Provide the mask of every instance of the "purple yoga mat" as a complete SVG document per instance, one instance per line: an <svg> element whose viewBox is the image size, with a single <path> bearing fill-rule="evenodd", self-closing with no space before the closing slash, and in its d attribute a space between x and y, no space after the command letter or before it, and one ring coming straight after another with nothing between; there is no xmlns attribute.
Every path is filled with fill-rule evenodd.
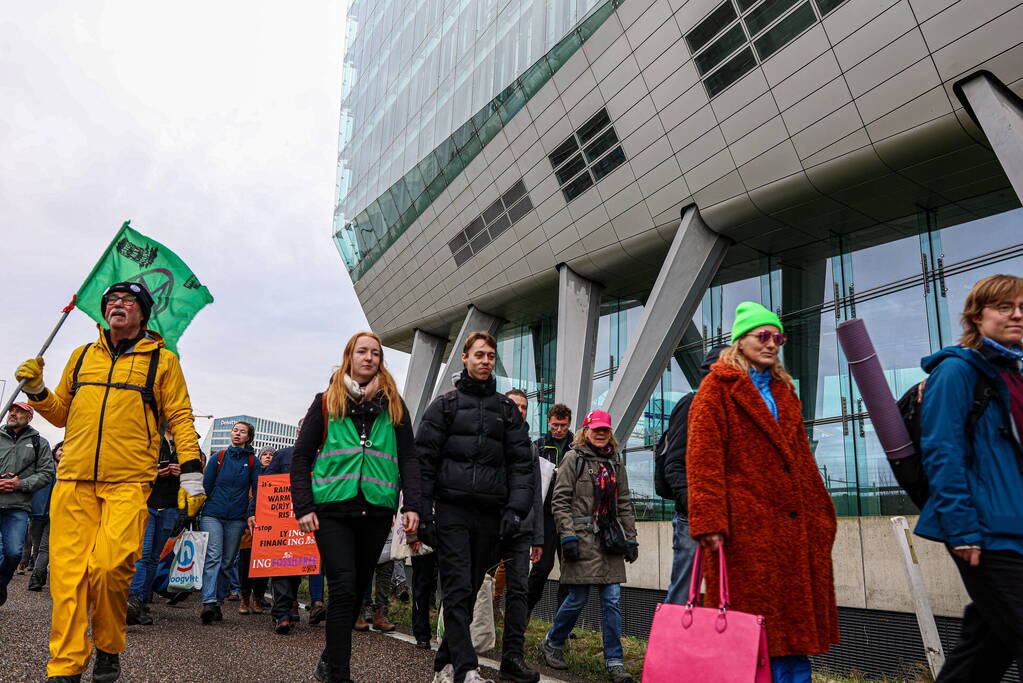
<svg viewBox="0 0 1023 683"><path fill-rule="evenodd" d="M839 324L836 329L838 340L848 361L851 373L859 389L878 438L889 460L897 460L914 454L915 450L898 408L887 383L880 363L863 320L856 318Z"/></svg>

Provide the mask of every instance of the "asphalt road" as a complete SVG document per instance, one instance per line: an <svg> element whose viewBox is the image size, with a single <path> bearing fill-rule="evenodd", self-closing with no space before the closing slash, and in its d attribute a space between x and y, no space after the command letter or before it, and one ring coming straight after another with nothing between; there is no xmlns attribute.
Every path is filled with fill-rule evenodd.
<svg viewBox="0 0 1023 683"><path fill-rule="evenodd" d="M286 637L273 633L269 616L244 616L237 614L237 602L225 603L224 621L204 627L199 620L199 601L193 596L177 606L168 606L158 597L152 608L155 624L151 626L129 626L127 648L121 657L122 671L121 682L189 683L194 682L314 681L313 672L324 645L324 625L308 626L304 610L302 625ZM9 587L9 600L0 609L0 681L45 681L51 604L48 592L37 593L26 591L28 577L15 575ZM433 654L396 639L373 633L353 633L352 676L359 683L429 683L432 679ZM484 669L482 673L496 679L496 671ZM91 666L82 680L90 680Z"/></svg>

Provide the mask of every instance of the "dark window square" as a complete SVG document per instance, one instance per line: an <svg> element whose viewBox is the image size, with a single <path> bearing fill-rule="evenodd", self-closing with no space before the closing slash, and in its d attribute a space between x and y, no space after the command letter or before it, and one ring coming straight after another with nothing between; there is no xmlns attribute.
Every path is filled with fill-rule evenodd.
<svg viewBox="0 0 1023 683"><path fill-rule="evenodd" d="M708 43L721 31L736 18L736 11L729 0L716 9L684 37L690 49L694 53Z"/></svg>
<svg viewBox="0 0 1023 683"><path fill-rule="evenodd" d="M510 223L513 224L517 222L534 208L528 195L521 199L518 203L508 209L508 215L510 219Z"/></svg>
<svg viewBox="0 0 1023 683"><path fill-rule="evenodd" d="M745 21L750 34L752 36L758 33L783 14L787 10L796 4L799 0L767 0L745 17Z"/></svg>
<svg viewBox="0 0 1023 683"><path fill-rule="evenodd" d="M463 231L455 235L449 242L449 247L453 255L454 254L464 247L468 243Z"/></svg>
<svg viewBox="0 0 1023 683"><path fill-rule="evenodd" d="M557 170L555 174L558 180L559 184L563 186L577 174L585 168L586 164L581 153L577 156Z"/></svg>
<svg viewBox="0 0 1023 683"><path fill-rule="evenodd" d="M582 174L562 189L567 202L570 201L578 196L591 187L594 183L592 178L588 172Z"/></svg>
<svg viewBox="0 0 1023 683"><path fill-rule="evenodd" d="M598 181L607 175L625 161L625 155L622 148L618 147L595 163L591 168L594 178Z"/></svg>
<svg viewBox="0 0 1023 683"><path fill-rule="evenodd" d="M482 215L484 220L488 225L495 221L504 211L503 205L500 199L493 202L490 206L485 209Z"/></svg>
<svg viewBox="0 0 1023 683"><path fill-rule="evenodd" d="M526 191L523 180L519 179L503 196L502 199L506 208L510 208Z"/></svg>
<svg viewBox="0 0 1023 683"><path fill-rule="evenodd" d="M820 11L821 16L823 16L844 3L847 0L816 0L818 8Z"/></svg>
<svg viewBox="0 0 1023 683"><path fill-rule="evenodd" d="M605 108L601 109L578 130L577 134L581 142L585 144L601 130L610 123L610 118Z"/></svg>
<svg viewBox="0 0 1023 683"><path fill-rule="evenodd" d="M472 250L467 246L453 255L457 266L461 266L463 264L472 257Z"/></svg>
<svg viewBox="0 0 1023 683"><path fill-rule="evenodd" d="M481 250L491 242L491 236L489 231L485 230L477 235L470 243L470 247L474 254L478 254Z"/></svg>
<svg viewBox="0 0 1023 683"><path fill-rule="evenodd" d="M809 1L792 12L755 41L755 46L761 61L765 60L790 42L805 30L818 21Z"/></svg>
<svg viewBox="0 0 1023 683"><path fill-rule="evenodd" d="M698 56L694 58L694 62L700 75L706 74L719 64L727 57L747 42L745 32L740 24L736 24Z"/></svg>
<svg viewBox="0 0 1023 683"><path fill-rule="evenodd" d="M568 139L556 148L549 156L553 168L557 168L571 157L579 147L574 136Z"/></svg>
<svg viewBox="0 0 1023 683"><path fill-rule="evenodd" d="M492 239L495 239L512 225L507 214L502 214L494 223L489 226L488 230Z"/></svg>
<svg viewBox="0 0 1023 683"><path fill-rule="evenodd" d="M585 152L587 160L591 164L605 152L618 143L618 138L613 127L608 129L603 133L586 148Z"/></svg>
<svg viewBox="0 0 1023 683"><path fill-rule="evenodd" d="M477 216L464 230L464 232L467 239L471 240L485 228L482 217Z"/></svg>
<svg viewBox="0 0 1023 683"><path fill-rule="evenodd" d="M739 53L711 75L705 79L704 83L710 97L715 96L751 70L757 63L751 49L747 48Z"/></svg>

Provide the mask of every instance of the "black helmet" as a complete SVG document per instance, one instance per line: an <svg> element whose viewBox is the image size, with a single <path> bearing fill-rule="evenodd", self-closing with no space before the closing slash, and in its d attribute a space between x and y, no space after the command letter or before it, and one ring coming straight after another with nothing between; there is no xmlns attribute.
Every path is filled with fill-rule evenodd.
<svg viewBox="0 0 1023 683"><path fill-rule="evenodd" d="M133 282L121 282L110 286L104 293L102 297L102 306L104 314L106 312L107 300L110 294L118 292L134 295L141 308L143 325L145 325L149 319L154 303L153 297L143 285Z"/></svg>

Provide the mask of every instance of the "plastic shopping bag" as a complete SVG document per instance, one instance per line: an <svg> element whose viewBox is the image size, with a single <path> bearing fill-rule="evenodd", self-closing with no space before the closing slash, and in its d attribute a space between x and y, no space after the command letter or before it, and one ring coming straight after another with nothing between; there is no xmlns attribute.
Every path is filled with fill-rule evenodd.
<svg viewBox="0 0 1023 683"><path fill-rule="evenodd" d="M179 536L174 549L174 560L168 580L168 591L177 591L200 590L202 586L202 579L209 532L185 530Z"/></svg>
<svg viewBox="0 0 1023 683"><path fill-rule="evenodd" d="M492 576L486 575L477 596L473 614L473 619L470 625L470 634L474 649L478 653L488 652L496 647L496 633L493 602L495 580Z"/></svg>
<svg viewBox="0 0 1023 683"><path fill-rule="evenodd" d="M391 559L396 560L404 560L409 559L414 556L419 556L431 553L433 549L424 543L420 542L419 548L415 551L413 551L408 541L407 535L403 527L403 523L401 517L401 512L395 518L393 529L393 536L390 546Z"/></svg>

